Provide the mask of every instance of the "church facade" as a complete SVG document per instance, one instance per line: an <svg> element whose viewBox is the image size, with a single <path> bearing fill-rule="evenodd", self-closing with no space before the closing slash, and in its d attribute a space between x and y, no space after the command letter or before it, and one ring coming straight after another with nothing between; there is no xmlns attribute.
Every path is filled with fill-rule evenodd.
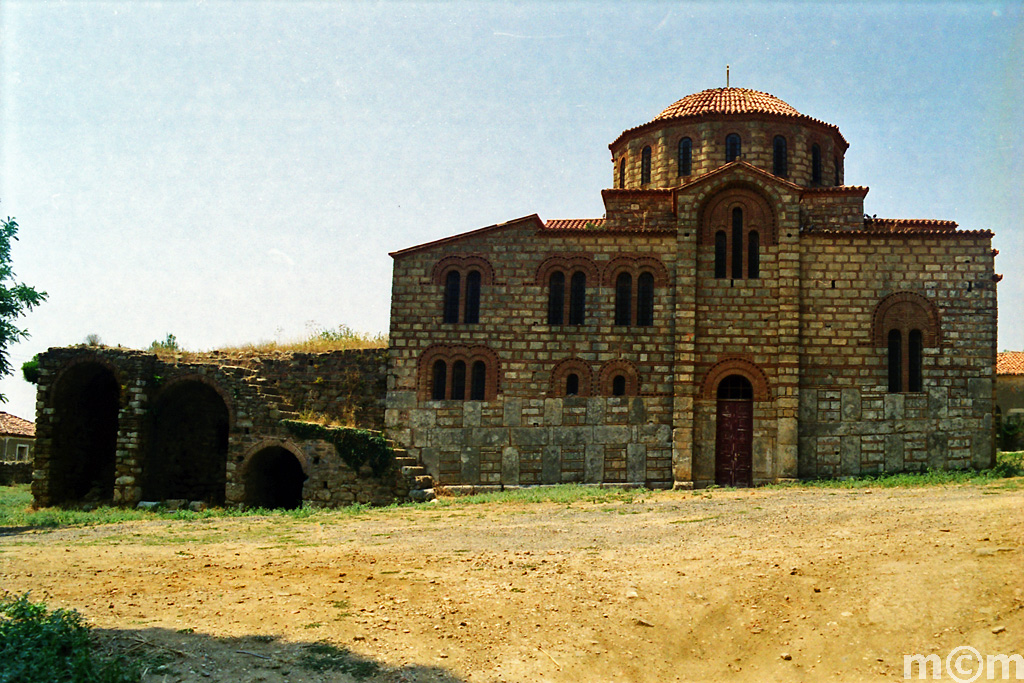
<svg viewBox="0 0 1024 683"><path fill-rule="evenodd" d="M836 126L802 114L776 96L740 88L718 88L683 97L646 124L626 130L611 145L612 187L603 190L604 217L546 221L533 215L394 252L386 427L390 437L405 445L441 486L479 488L572 482L688 488L938 468L990 467L993 462L993 398L997 309L992 232L960 229L952 221L874 218L864 214L865 187L845 184L844 159L848 144Z"/></svg>

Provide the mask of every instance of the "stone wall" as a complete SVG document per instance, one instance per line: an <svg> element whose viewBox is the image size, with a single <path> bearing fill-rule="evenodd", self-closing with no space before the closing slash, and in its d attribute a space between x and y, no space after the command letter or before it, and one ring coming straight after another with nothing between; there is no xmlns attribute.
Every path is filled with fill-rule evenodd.
<svg viewBox="0 0 1024 683"><path fill-rule="evenodd" d="M37 505L68 504L102 499L129 505L144 500L196 500L216 505L266 505L272 502L291 508L303 502L324 505L364 502L382 503L409 497L409 478L401 470L415 465L407 460L378 477L367 471L353 472L328 442L296 438L282 426L282 419L299 417L302 410L362 428L381 429L383 422L386 350L378 349L310 354L239 355L185 354L162 358L151 353L122 349L73 347L52 349L40 355L36 446L33 492ZM275 476L294 491L291 497L281 495L272 483ZM265 500L254 497L253 489L265 491Z"/></svg>
<svg viewBox="0 0 1024 683"><path fill-rule="evenodd" d="M5 461L0 463L0 486L7 486L19 484L29 484L32 480L33 466L31 462L9 462Z"/></svg>

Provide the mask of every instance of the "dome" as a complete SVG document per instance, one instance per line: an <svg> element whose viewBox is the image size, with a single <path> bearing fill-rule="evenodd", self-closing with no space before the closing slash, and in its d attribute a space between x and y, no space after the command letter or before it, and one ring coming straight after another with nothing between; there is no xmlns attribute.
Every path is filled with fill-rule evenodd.
<svg viewBox="0 0 1024 683"><path fill-rule="evenodd" d="M686 96L664 109L654 120L661 120L700 115L717 114L744 114L751 113L802 116L795 108L777 97L765 92L741 88L715 88Z"/></svg>

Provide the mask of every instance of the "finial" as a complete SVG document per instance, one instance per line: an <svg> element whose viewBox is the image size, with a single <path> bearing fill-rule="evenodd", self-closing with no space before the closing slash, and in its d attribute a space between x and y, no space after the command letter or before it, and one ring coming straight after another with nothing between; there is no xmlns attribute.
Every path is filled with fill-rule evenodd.
<svg viewBox="0 0 1024 683"><path fill-rule="evenodd" d="M726 86L728 89L729 85L730 79L729 75L730 67L728 63L726 66L727 85Z"/></svg>

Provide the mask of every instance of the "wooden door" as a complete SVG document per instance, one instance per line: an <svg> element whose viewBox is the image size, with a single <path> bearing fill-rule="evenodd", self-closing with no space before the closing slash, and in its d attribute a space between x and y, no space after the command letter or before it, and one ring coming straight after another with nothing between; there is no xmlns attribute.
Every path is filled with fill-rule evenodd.
<svg viewBox="0 0 1024 683"><path fill-rule="evenodd" d="M752 486L753 401L749 399L727 399L719 398L717 404L716 465L716 484L723 486Z"/></svg>

